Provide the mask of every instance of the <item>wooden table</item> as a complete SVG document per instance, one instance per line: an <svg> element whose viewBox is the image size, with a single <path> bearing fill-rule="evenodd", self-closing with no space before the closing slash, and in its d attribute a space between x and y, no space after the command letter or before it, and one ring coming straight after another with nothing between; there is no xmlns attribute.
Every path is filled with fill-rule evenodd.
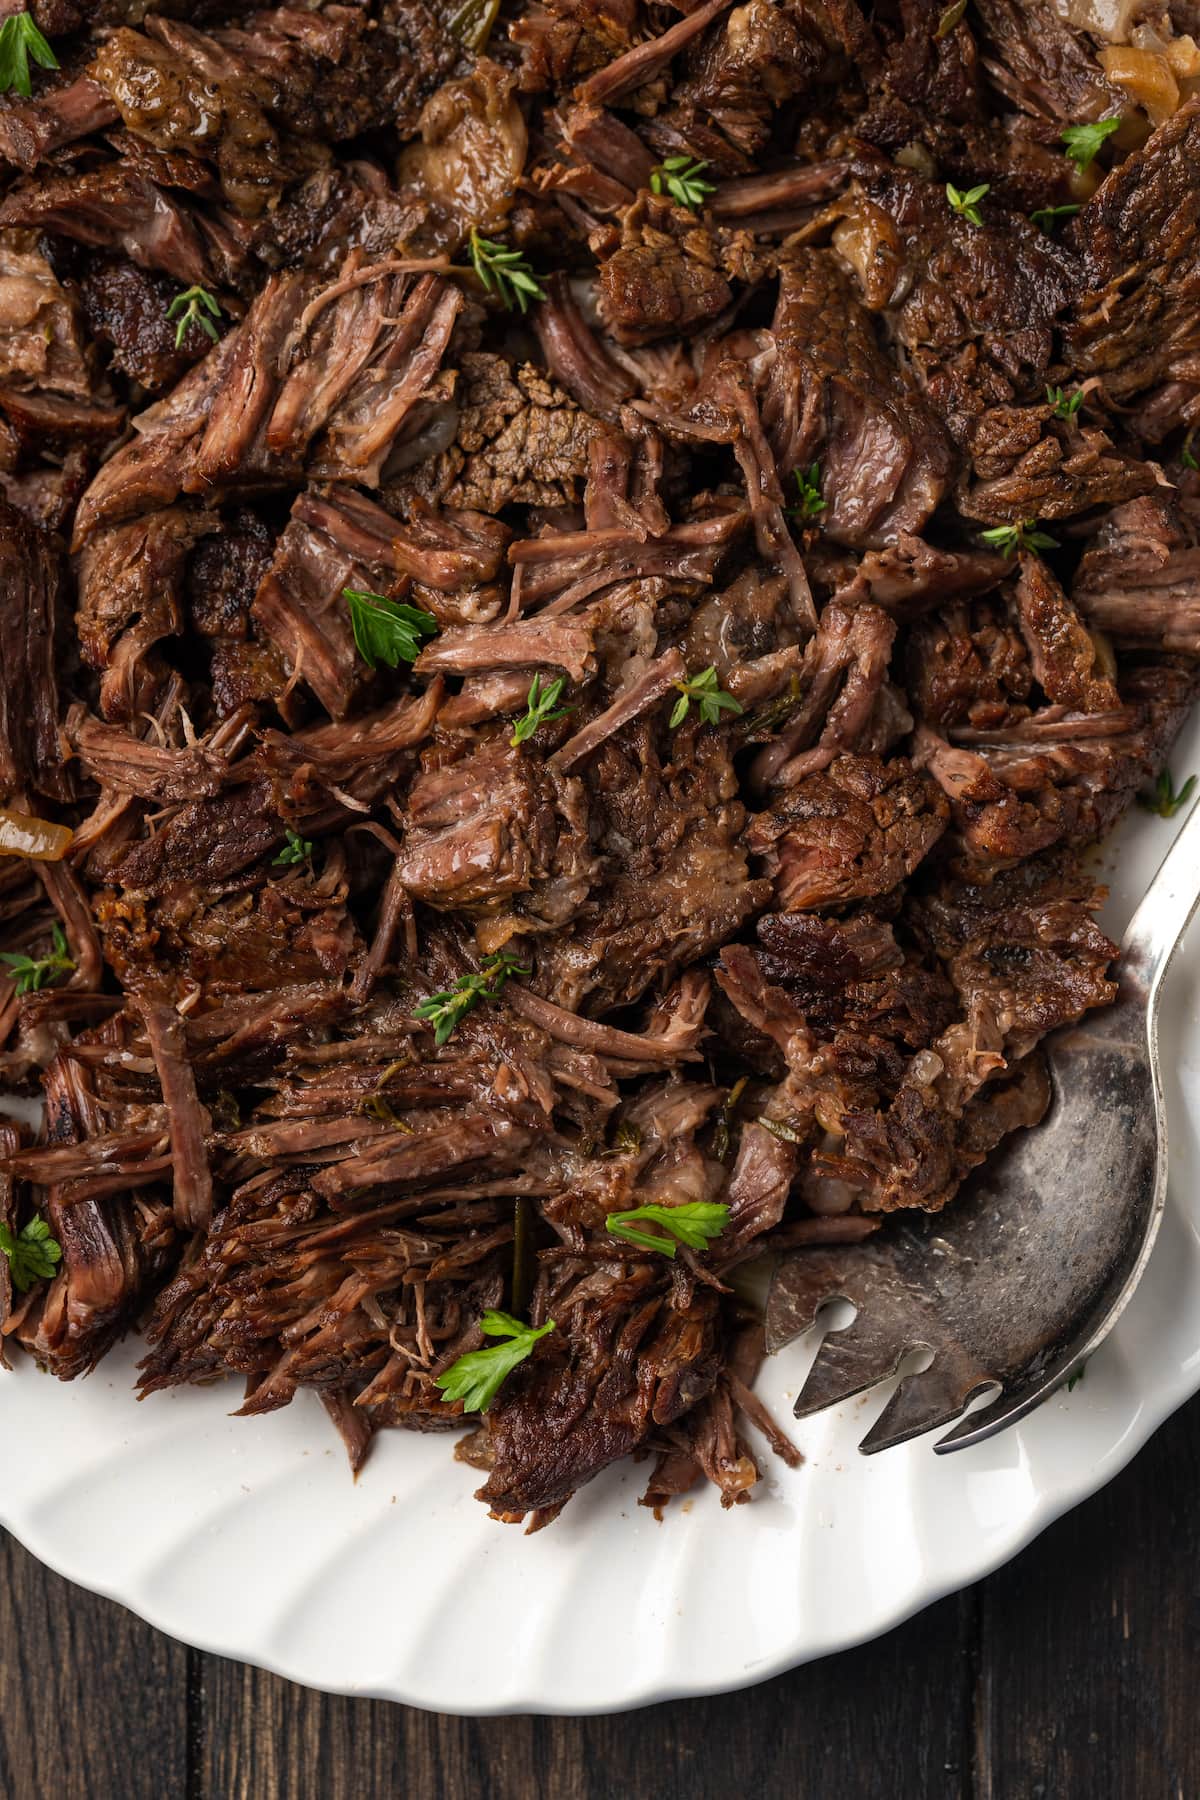
<svg viewBox="0 0 1200 1800"><path fill-rule="evenodd" d="M879 1642L738 1694L592 1719L458 1719L380 1703L329 1698L186 1648L44 1571L22 1549L0 1537L0 1797L11 1800L472 1800L783 1800L1196 1800L1200 1795L1200 1401L1165 1425L1134 1465L1101 1494L1054 1526L1013 1565L960 1596L943 1601Z"/></svg>

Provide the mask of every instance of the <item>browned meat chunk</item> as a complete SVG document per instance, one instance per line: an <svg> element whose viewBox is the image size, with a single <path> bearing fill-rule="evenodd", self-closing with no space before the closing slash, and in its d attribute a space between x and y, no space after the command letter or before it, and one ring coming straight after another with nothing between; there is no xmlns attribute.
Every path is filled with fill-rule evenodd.
<svg viewBox="0 0 1200 1800"><path fill-rule="evenodd" d="M940 501L953 466L952 450L939 424L897 364L885 356L871 321L830 256L822 252L798 252L783 269L773 329L778 352L769 374L762 415L783 486L792 486L793 470L807 470L815 460L821 468L821 528L835 540L863 548L882 545L900 531L919 532Z"/></svg>
<svg viewBox="0 0 1200 1800"><path fill-rule="evenodd" d="M629 210L623 224L621 247L603 262L600 269L599 304L603 320L619 343L639 345L672 335L692 332L716 318L729 306L733 294L718 266L715 246L709 232L666 200L648 194Z"/></svg>
<svg viewBox="0 0 1200 1800"><path fill-rule="evenodd" d="M770 812L758 814L750 822L745 839L752 854L763 858L763 871L775 884L775 902L782 911L790 912L872 898L890 892L912 873L945 829L950 810L935 785L902 758L886 764L876 758L840 756L825 771L809 775Z"/></svg>

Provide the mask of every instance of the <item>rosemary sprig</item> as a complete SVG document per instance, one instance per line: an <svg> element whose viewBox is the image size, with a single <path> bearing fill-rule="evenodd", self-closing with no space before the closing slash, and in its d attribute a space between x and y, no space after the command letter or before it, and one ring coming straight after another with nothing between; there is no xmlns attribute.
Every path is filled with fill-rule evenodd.
<svg viewBox="0 0 1200 1800"><path fill-rule="evenodd" d="M545 293L533 273L527 258L522 253L499 242L482 237L476 228L472 228L469 240L469 254L474 271L486 291L496 297L507 310L517 307L522 313L526 312L531 299L545 299Z"/></svg>
<svg viewBox="0 0 1200 1800"><path fill-rule="evenodd" d="M0 953L0 961L7 965L18 996L38 991L48 983L52 984L58 975L74 970L76 965L69 953L69 946L61 926L55 923L52 933L52 952L43 958L32 958L26 954L14 953Z"/></svg>

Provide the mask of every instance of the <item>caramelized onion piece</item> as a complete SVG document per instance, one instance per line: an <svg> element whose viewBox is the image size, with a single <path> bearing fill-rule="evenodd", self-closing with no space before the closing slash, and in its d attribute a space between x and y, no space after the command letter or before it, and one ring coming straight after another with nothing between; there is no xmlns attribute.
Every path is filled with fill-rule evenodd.
<svg viewBox="0 0 1200 1800"><path fill-rule="evenodd" d="M37 861L57 862L63 858L72 843L74 834L71 829L53 822L0 807L0 855L18 855Z"/></svg>
<svg viewBox="0 0 1200 1800"><path fill-rule="evenodd" d="M833 249L855 273L863 302L870 310L879 311L892 302L905 265L895 224L882 209L860 196L848 206L844 217L834 230L832 236Z"/></svg>
<svg viewBox="0 0 1200 1800"><path fill-rule="evenodd" d="M426 104L420 118L420 139L405 148L398 163L399 184L404 191L427 202L430 210L421 240L424 247L447 249L461 243L472 226L487 230L502 230L517 190L528 147L527 127L514 95L512 77L484 58L465 81L444 83Z"/></svg>
<svg viewBox="0 0 1200 1800"><path fill-rule="evenodd" d="M1098 57L1110 82L1122 88L1137 105L1143 108L1153 125L1157 126L1170 116L1180 104L1180 94L1177 80L1171 65L1164 53L1130 46L1105 48Z"/></svg>

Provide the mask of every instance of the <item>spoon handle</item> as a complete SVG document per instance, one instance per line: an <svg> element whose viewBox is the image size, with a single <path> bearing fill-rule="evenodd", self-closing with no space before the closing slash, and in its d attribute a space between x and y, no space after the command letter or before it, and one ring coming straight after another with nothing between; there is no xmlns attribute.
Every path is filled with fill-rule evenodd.
<svg viewBox="0 0 1200 1800"><path fill-rule="evenodd" d="M1154 1011L1163 977L1186 928L1200 902L1200 800L1191 809L1127 927L1122 948L1122 978L1141 993L1149 1010Z"/></svg>

